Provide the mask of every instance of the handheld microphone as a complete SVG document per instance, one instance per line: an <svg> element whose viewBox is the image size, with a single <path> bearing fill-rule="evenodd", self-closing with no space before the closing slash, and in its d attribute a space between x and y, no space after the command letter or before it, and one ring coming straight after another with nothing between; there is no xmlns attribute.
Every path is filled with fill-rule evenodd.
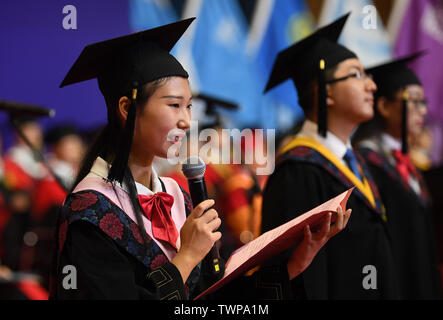
<svg viewBox="0 0 443 320"><path fill-rule="evenodd" d="M200 203L208 198L205 180L204 177L206 166L202 159L194 156L187 159L182 166L182 171L187 179L190 193L193 205L195 207ZM218 249L215 242L214 245L204 259L210 270L209 271L211 275L219 279L224 275L224 265L221 261Z"/></svg>

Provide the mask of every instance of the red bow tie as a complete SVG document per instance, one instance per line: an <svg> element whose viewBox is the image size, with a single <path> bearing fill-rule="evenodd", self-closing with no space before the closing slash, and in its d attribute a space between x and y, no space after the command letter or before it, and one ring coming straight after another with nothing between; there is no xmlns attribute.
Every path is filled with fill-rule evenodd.
<svg viewBox="0 0 443 320"><path fill-rule="evenodd" d="M167 242L177 250L176 244L178 237L178 232L170 213L175 199L170 194L163 192L159 192L153 195L138 195L140 204L143 210L143 214L151 221L153 237Z"/></svg>
<svg viewBox="0 0 443 320"><path fill-rule="evenodd" d="M397 169L400 174L406 183L409 185L409 176L412 174L413 177L417 177L417 171L411 160L410 156L407 154L402 153L401 150L394 150L393 153L397 163Z"/></svg>

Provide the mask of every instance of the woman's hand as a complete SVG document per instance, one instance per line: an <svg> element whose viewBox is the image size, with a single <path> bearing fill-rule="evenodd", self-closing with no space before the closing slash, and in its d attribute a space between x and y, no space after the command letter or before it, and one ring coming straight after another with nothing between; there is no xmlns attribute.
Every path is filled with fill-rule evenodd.
<svg viewBox="0 0 443 320"><path fill-rule="evenodd" d="M334 236L346 227L349 220L352 209L348 209L344 214L343 209L339 206L337 209L337 218L334 224L331 227L331 212L328 213L325 220L322 225L321 230L312 234L308 224L304 230L304 236L303 240L294 251L287 264L287 267L290 281L306 269L310 264L318 252L330 238Z"/></svg>
<svg viewBox="0 0 443 320"><path fill-rule="evenodd" d="M188 217L180 231L181 246L178 252L171 261L178 269L182 276L183 282L185 282L193 268L202 260L210 250L215 242L221 238L221 232L216 231L221 224L221 220L218 216L216 210L210 208L215 204L214 200L205 200L196 207ZM208 211L204 213L206 209L210 209Z"/></svg>

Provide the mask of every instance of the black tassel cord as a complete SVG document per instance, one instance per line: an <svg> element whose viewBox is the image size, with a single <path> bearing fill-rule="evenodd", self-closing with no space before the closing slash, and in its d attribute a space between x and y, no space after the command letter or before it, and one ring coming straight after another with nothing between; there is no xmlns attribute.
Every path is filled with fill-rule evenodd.
<svg viewBox="0 0 443 320"><path fill-rule="evenodd" d="M326 98L326 90L325 67L325 62L322 58L319 63L319 71L318 94L318 119L318 132L322 137L326 137L327 129L327 121Z"/></svg>
<svg viewBox="0 0 443 320"><path fill-rule="evenodd" d="M122 183L125 173L127 166L133 138L135 125L136 111L137 88L135 85L132 91L132 96L131 103L129 108L125 126L117 149L115 155L115 157L108 175L108 179L111 181L116 181Z"/></svg>
<svg viewBox="0 0 443 320"><path fill-rule="evenodd" d="M405 91L402 96L402 102L401 129L401 133L402 149L402 153L407 155L408 151L408 145L407 136L408 138L407 129L407 105L409 97L408 93Z"/></svg>

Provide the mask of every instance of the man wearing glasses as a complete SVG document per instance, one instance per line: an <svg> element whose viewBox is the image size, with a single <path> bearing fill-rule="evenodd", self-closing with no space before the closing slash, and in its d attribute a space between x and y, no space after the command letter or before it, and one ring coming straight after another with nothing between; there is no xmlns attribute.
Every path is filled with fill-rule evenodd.
<svg viewBox="0 0 443 320"><path fill-rule="evenodd" d="M286 145L278 157L275 171L270 177L264 192L262 232L267 231L315 207L330 198L355 185L347 206L353 210L347 228L327 243L314 258L310 266L298 277L292 280L293 298L322 299L398 299L398 291L394 260L388 233L385 213L378 191L364 162L356 155L351 146L350 137L358 125L373 118L373 96L377 86L366 73L355 53L337 43L338 38L349 14L348 14L297 43L279 53L266 88L266 92L289 78L293 80L299 96L299 102L305 113L306 119L296 137ZM281 266L289 256L290 251L271 262Z"/></svg>

